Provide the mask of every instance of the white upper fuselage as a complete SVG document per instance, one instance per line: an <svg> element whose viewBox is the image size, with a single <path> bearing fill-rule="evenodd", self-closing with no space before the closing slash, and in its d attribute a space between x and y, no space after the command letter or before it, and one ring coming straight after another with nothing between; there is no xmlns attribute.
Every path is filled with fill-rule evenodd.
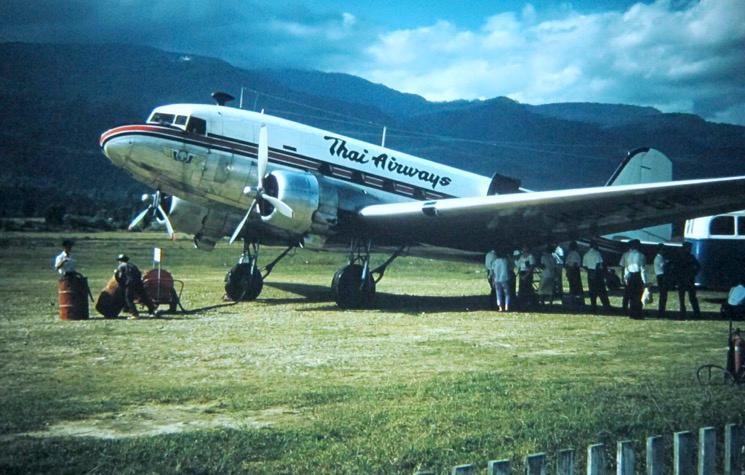
<svg viewBox="0 0 745 475"><path fill-rule="evenodd" d="M490 179L485 177L327 131L268 115L224 106L196 104L176 104L156 107L146 124L117 127L102 134L100 142L105 154L114 164L127 170L144 183L206 206L220 204L244 210L251 200L243 194L244 187L255 182L258 135L260 126L265 123L268 133L269 155L269 171L280 169L311 173L352 193L341 193L338 207L353 210L370 204L486 195Z"/></svg>

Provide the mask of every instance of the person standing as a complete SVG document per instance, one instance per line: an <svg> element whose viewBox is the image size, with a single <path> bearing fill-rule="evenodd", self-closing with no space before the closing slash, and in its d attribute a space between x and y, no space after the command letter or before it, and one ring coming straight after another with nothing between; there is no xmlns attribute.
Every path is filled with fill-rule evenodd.
<svg viewBox="0 0 745 475"><path fill-rule="evenodd" d="M534 269L536 264L534 256L530 252L527 246L522 246L520 254L515 263L518 273L518 279L519 283L518 288L518 293L519 301L522 306L529 306L534 304L535 294L533 287L533 277Z"/></svg>
<svg viewBox="0 0 745 475"><path fill-rule="evenodd" d="M588 285L588 290L592 312L597 315L597 307L596 302L599 297L605 311L610 310L610 304L607 292L605 278L605 265L601 254L598 249L596 241L590 240L590 248L585 254L582 261L582 267L586 268Z"/></svg>
<svg viewBox="0 0 745 475"><path fill-rule="evenodd" d="M146 305L151 315L155 313L155 307L144 289L140 271L137 266L129 262L129 258L126 254L121 254L116 258L119 263L115 271L114 276L116 280L122 288L124 296L125 306L131 314L131 318L135 319L139 317L139 313L135 304L134 300L138 298L142 304Z"/></svg>
<svg viewBox="0 0 745 475"><path fill-rule="evenodd" d="M512 268L510 261L504 252L497 252L496 257L492 262L491 271L493 286L495 290L497 307L498 311L509 311L511 302L510 279L510 274L512 274Z"/></svg>
<svg viewBox="0 0 745 475"><path fill-rule="evenodd" d="M55 257L54 267L61 279L69 275L74 276L78 274L76 271L76 261L72 254L72 248L74 244L73 240L66 239L62 241L62 252Z"/></svg>
<svg viewBox="0 0 745 475"><path fill-rule="evenodd" d="M566 257L565 264L567 278L569 285L570 294L576 303L583 302L583 291L580 270L582 263L582 258L578 250L576 240L569 243L569 251Z"/></svg>
<svg viewBox="0 0 745 475"><path fill-rule="evenodd" d="M620 264L623 269L626 286L626 297L628 301L628 314L631 318L638 319L643 318L642 313L642 297L646 281L646 272L645 274L646 259L644 255L640 250L640 241L635 239L629 243L629 249L622 257Z"/></svg>
<svg viewBox="0 0 745 475"><path fill-rule="evenodd" d="M668 291L672 288L670 280L671 276L667 274L670 269L670 260L668 259L664 244L660 243L657 247L657 253L654 259L653 263L659 295L658 310L658 318L665 318L666 314L666 304L668 295Z"/></svg>
<svg viewBox="0 0 745 475"><path fill-rule="evenodd" d="M553 294L561 300L563 293L563 270L565 263L565 254L563 249L560 245L556 245L552 251L552 255L555 261L554 284L554 290Z"/></svg>
<svg viewBox="0 0 745 475"><path fill-rule="evenodd" d="M701 319L699 304L696 293L695 278L700 269L700 264L696 258L691 252L692 246L690 242L685 242L680 253L678 258L675 263L675 271L678 283L678 292L680 304L680 315L682 319L686 317L685 296L687 292L694 314L694 318Z"/></svg>
<svg viewBox="0 0 745 475"><path fill-rule="evenodd" d="M497 257L496 250L492 249L485 255L485 259L484 263L487 275L487 279L490 286L489 306L490 310L495 308L496 296L496 292L493 281L492 268L494 261Z"/></svg>
<svg viewBox="0 0 745 475"><path fill-rule="evenodd" d="M557 269L556 261L552 253L554 246L549 244L542 253L540 261L540 266L542 269L540 282L538 291L539 303L543 306L547 301L550 305L553 303L555 287L554 288Z"/></svg>

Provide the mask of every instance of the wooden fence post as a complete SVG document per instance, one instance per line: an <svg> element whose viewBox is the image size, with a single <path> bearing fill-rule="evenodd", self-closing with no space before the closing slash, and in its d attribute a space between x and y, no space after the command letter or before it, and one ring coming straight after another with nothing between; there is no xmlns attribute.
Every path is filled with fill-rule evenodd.
<svg viewBox="0 0 745 475"><path fill-rule="evenodd" d="M587 466L586 475L606 475L606 464L604 450L605 449L604 444L594 444L587 447Z"/></svg>
<svg viewBox="0 0 745 475"><path fill-rule="evenodd" d="M545 453L538 453L536 454L528 455L525 460L526 475L546 475L546 457Z"/></svg>
<svg viewBox="0 0 745 475"><path fill-rule="evenodd" d="M575 453L574 449L566 449L558 451L557 467L556 469L557 475L575 475Z"/></svg>
<svg viewBox="0 0 745 475"><path fill-rule="evenodd" d="M743 428L739 427L735 424L728 424L725 426L724 449L724 475L740 475L743 468L743 459L741 453L741 449L745 441L743 437Z"/></svg>
<svg viewBox="0 0 745 475"><path fill-rule="evenodd" d="M716 430L712 427L704 427L699 429L698 471L698 475L715 475L716 471Z"/></svg>
<svg viewBox="0 0 745 475"><path fill-rule="evenodd" d="M683 431L674 433L674 475L695 475L696 464L695 461L696 455L694 435L689 431Z"/></svg>
<svg viewBox="0 0 745 475"><path fill-rule="evenodd" d="M475 475L475 466L472 464L465 464L459 465L454 467L452 471L452 475Z"/></svg>
<svg viewBox="0 0 745 475"><path fill-rule="evenodd" d="M487 475L510 475L511 473L510 460L506 459L490 461L489 460L487 470Z"/></svg>
<svg viewBox="0 0 745 475"><path fill-rule="evenodd" d="M635 471L635 456L632 442L627 440L628 441L621 441L617 442L617 450L616 465L617 469L616 471L617 475L634 475Z"/></svg>
<svg viewBox="0 0 745 475"><path fill-rule="evenodd" d="M667 473L666 470L665 458L663 452L663 440L661 436L653 436L647 438L646 445L646 475L662 475Z"/></svg>

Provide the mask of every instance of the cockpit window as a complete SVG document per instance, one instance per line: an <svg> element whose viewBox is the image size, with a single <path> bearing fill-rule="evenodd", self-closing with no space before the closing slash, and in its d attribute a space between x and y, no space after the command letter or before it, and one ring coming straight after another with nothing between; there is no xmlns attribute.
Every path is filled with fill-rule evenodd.
<svg viewBox="0 0 745 475"><path fill-rule="evenodd" d="M173 123L174 119L174 114L168 114L156 112L150 118L149 122L158 124L163 125L169 125Z"/></svg>
<svg viewBox="0 0 745 475"><path fill-rule="evenodd" d="M193 116L189 118L186 129L187 132L192 133L203 135L206 135L206 120L202 119Z"/></svg>
<svg viewBox="0 0 745 475"><path fill-rule="evenodd" d="M174 123L176 125L182 125L182 126L186 124L187 118L188 117L184 116L178 115L180 116L176 116Z"/></svg>

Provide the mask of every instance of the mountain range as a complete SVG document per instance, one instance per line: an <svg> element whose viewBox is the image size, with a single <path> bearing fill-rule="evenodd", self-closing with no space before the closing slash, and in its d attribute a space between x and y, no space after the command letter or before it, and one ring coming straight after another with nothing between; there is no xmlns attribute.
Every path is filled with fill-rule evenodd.
<svg viewBox="0 0 745 475"><path fill-rule="evenodd" d="M64 204L69 212L93 214L102 209L125 220L140 205L138 196L147 189L108 163L100 152L97 139L102 132L117 125L140 122L158 105L179 102L209 102L212 91L226 91L239 98L243 90L243 106L368 141L380 142L385 127L388 147L485 175L497 173L521 179L524 186L534 189L602 185L628 151L645 145L659 149L673 160L676 179L745 174L745 127L708 122L693 114L663 113L651 107L592 103L522 104L505 97L472 101L430 102L417 95L404 93L346 74L296 70L239 69L220 59L129 45L95 45L0 43L0 99L3 105L0 133L0 211L3 216L40 215L50 206Z"/></svg>

